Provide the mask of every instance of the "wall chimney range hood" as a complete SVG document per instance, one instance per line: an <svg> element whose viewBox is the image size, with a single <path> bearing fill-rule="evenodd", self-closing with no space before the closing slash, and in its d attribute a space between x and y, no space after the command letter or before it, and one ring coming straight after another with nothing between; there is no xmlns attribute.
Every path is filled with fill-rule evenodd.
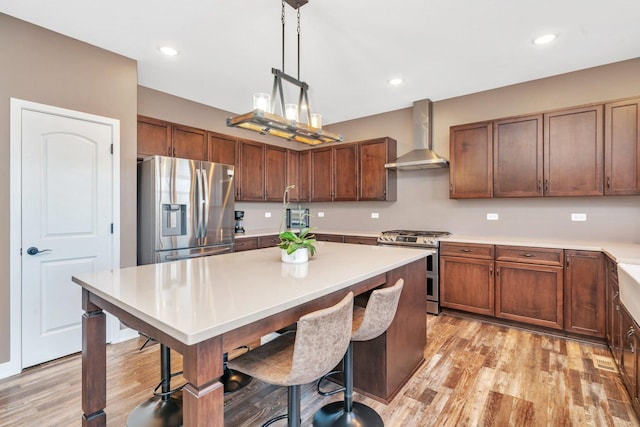
<svg viewBox="0 0 640 427"><path fill-rule="evenodd" d="M393 162L385 164L385 168L401 170L408 170L445 168L449 166L448 160L439 155L432 150L432 114L431 110L432 106L432 102L428 99L413 102L413 150L399 157Z"/></svg>

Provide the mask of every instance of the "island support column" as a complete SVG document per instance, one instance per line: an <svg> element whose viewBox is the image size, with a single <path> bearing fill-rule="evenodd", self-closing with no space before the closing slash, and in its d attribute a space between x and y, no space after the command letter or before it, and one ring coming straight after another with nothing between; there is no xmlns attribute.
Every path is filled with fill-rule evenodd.
<svg viewBox="0 0 640 427"><path fill-rule="evenodd" d="M82 318L82 408L83 412L82 421L82 427L106 427L106 414L103 410L106 406L106 317L101 308L90 302L90 292L83 288L82 295L82 307L85 312Z"/></svg>
<svg viewBox="0 0 640 427"><path fill-rule="evenodd" d="M224 387L218 380L223 374L223 362L222 337L218 336L203 342L189 346L185 350L183 354L183 376L188 382L183 391L183 417L184 427L224 427Z"/></svg>

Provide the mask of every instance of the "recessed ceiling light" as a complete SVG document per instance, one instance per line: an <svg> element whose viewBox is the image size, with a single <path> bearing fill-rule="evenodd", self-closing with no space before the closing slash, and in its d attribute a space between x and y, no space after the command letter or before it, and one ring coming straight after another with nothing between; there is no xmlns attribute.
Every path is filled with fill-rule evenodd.
<svg viewBox="0 0 640 427"><path fill-rule="evenodd" d="M388 81L388 83L391 85L395 85L393 86L399 85L403 83L403 79L401 78L393 78Z"/></svg>
<svg viewBox="0 0 640 427"><path fill-rule="evenodd" d="M164 55L171 56L176 56L178 53L179 52L175 49L171 47L167 46L164 46L160 48L160 50Z"/></svg>
<svg viewBox="0 0 640 427"><path fill-rule="evenodd" d="M556 39L556 35L551 33L550 34L546 34L538 37L534 39L533 43L538 45L545 44L549 43Z"/></svg>

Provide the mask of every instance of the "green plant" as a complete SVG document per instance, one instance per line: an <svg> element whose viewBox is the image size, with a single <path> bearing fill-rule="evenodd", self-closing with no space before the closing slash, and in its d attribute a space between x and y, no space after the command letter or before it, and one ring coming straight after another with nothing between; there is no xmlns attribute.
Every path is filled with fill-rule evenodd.
<svg viewBox="0 0 640 427"><path fill-rule="evenodd" d="M283 198L283 208L282 219L279 232L280 243L279 248L287 250L287 254L291 254L301 248L308 248L310 257L314 255L316 250L314 243L316 242L315 235L309 234L311 230L310 228L302 228L298 234L291 231L285 230L284 226L285 224L286 210L289 204L287 199L288 191L293 188L295 188L295 185L288 185L284 191Z"/></svg>

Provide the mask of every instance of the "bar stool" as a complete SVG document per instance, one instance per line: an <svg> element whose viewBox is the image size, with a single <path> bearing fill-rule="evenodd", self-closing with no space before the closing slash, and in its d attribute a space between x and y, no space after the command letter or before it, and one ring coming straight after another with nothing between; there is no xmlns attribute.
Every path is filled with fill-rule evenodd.
<svg viewBox="0 0 640 427"><path fill-rule="evenodd" d="M404 282L403 278L399 280L391 287L373 290L365 309L358 306L354 307L353 323L351 340L343 359L344 378L344 387L339 389L328 392L320 392L320 384L323 379L337 372L331 372L322 377L318 382L318 392L323 395L330 395L340 392L344 392L344 400L330 403L324 406L314 415L313 427L342 426L360 426L373 427L384 426L384 422L378 413L370 407L359 402L353 402L353 341L367 341L376 338L386 331L394 319Z"/></svg>
<svg viewBox="0 0 640 427"><path fill-rule="evenodd" d="M314 381L334 367L341 359L350 343L353 314L353 295L351 292L336 305L304 315L297 321L297 331L284 334L260 347L229 361L230 368L247 374L267 383L288 387L288 414L275 417L263 424L264 427L282 419L288 419L288 427L297 427L301 426L300 413L300 385Z"/></svg>

